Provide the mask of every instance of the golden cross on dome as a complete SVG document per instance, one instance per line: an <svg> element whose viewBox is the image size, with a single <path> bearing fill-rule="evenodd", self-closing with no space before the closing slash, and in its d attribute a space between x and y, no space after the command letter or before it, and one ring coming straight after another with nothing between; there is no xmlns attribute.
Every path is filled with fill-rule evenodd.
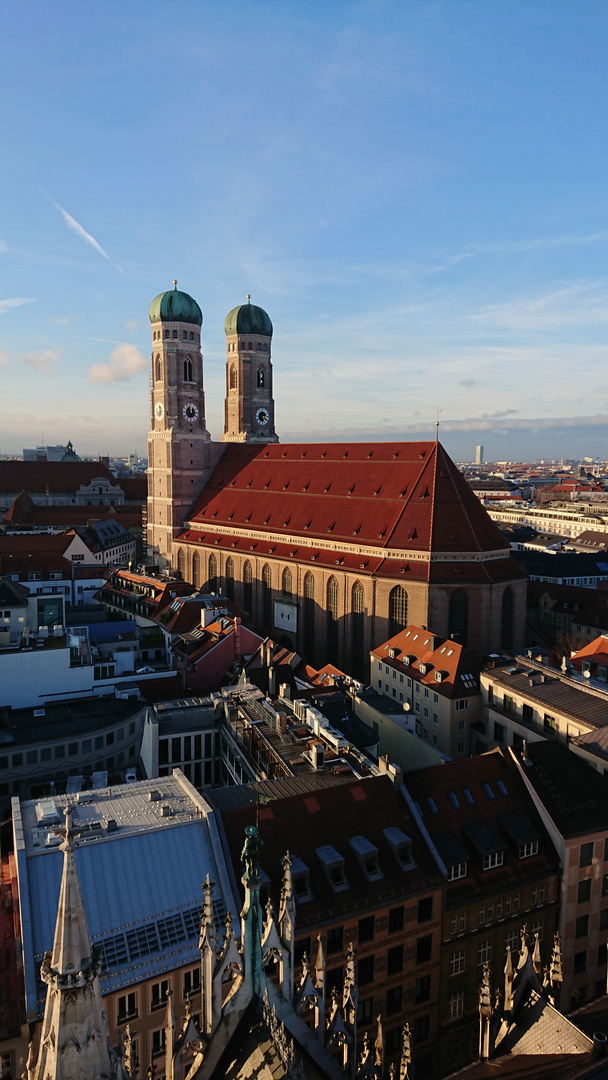
<svg viewBox="0 0 608 1080"><path fill-rule="evenodd" d="M174 290L175 289L177 288L177 283L178 283L176 279L173 279Z"/></svg>
<svg viewBox="0 0 608 1080"><path fill-rule="evenodd" d="M251 300L251 294L247 294L247 300L249 304Z"/></svg>

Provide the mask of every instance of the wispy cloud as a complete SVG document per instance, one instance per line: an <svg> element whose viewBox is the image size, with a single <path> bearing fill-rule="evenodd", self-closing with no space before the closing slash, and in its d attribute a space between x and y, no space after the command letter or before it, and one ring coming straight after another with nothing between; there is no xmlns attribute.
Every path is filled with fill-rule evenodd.
<svg viewBox="0 0 608 1080"><path fill-rule="evenodd" d="M51 323L62 326L67 325L70 321L68 317L56 316L52 316L48 319Z"/></svg>
<svg viewBox="0 0 608 1080"><path fill-rule="evenodd" d="M608 285L606 281L596 282L573 282L535 297L517 297L505 302L487 305L471 316L475 320L492 323L512 329L542 329L561 326L608 322Z"/></svg>
<svg viewBox="0 0 608 1080"><path fill-rule="evenodd" d="M440 432L505 432L513 430L537 431L554 429L605 426L608 422L608 414L596 414L584 416L538 417L506 417L498 414L494 417L483 416L458 419L442 419L440 426ZM369 427L352 427L340 430L329 428L324 431L315 432L315 438L320 440L331 439L339 441L379 438L383 440L400 439L405 435L412 435L431 432L434 428L434 421L429 418L408 424L380 424ZM291 431L283 435L283 440L287 442L305 440L311 436L299 431Z"/></svg>
<svg viewBox="0 0 608 1080"><path fill-rule="evenodd" d="M4 350L0 349L0 366L4 366L8 364L10 359L10 355Z"/></svg>
<svg viewBox="0 0 608 1080"><path fill-rule="evenodd" d="M70 214L59 204L54 200L45 191L45 193L54 207L63 218L64 222L70 230L87 244L99 253L126 277L130 276L117 264L114 263L98 241Z"/></svg>
<svg viewBox="0 0 608 1080"><path fill-rule="evenodd" d="M105 383L125 381L147 369L148 361L139 351L135 345L127 343L121 343L114 349L105 363L95 364L89 370L89 380L96 383Z"/></svg>
<svg viewBox="0 0 608 1080"><path fill-rule="evenodd" d="M57 349L48 349L41 352L33 352L20 355L20 363L25 366L33 368L43 374L53 374L55 365L62 360L61 350Z"/></svg>
<svg viewBox="0 0 608 1080"><path fill-rule="evenodd" d="M4 314L8 311L26 304L34 302L33 298L27 298L18 297L14 298L8 298L0 301L0 314Z"/></svg>
<svg viewBox="0 0 608 1080"><path fill-rule="evenodd" d="M597 232L581 235L569 234L553 237L542 237L524 238L520 240L472 243L468 251L449 256L438 265L428 269L426 273L430 274L437 273L450 269L468 259L485 255L502 255L506 256L522 254L530 254L536 251L540 251L572 247L584 247L595 244L608 242L608 230L598 230Z"/></svg>

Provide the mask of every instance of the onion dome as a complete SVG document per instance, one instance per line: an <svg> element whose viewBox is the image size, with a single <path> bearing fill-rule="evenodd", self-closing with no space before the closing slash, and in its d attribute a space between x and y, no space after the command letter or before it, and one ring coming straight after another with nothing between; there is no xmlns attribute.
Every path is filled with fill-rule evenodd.
<svg viewBox="0 0 608 1080"><path fill-rule="evenodd" d="M225 330L226 336L237 334L263 335L272 338L273 327L269 316L263 309L251 303L250 295L247 295L247 304L236 307L230 311L225 321Z"/></svg>
<svg viewBox="0 0 608 1080"><path fill-rule="evenodd" d="M203 314L198 304L190 295L177 289L177 281L173 280L174 289L160 294L152 301L149 310L150 322L181 322L202 326Z"/></svg>
<svg viewBox="0 0 608 1080"><path fill-rule="evenodd" d="M68 441L65 452L59 459L59 461L64 462L78 462L82 461L81 457L77 455L73 449L73 445L71 441Z"/></svg>

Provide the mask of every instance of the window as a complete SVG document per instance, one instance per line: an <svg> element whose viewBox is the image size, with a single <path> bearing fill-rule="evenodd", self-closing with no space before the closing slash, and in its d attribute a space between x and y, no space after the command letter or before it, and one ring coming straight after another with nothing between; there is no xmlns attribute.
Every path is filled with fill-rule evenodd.
<svg viewBox="0 0 608 1080"><path fill-rule="evenodd" d="M184 999L187 999L189 995L193 995L199 993L201 984L200 981L200 967L196 967L195 969L184 973L183 986L183 995Z"/></svg>
<svg viewBox="0 0 608 1080"><path fill-rule="evenodd" d="M369 1024L373 1019L374 1010L373 1008L374 1000L372 996L359 1002L357 1012L357 1020L358 1024Z"/></svg>
<svg viewBox="0 0 608 1080"><path fill-rule="evenodd" d="M456 711L463 711L469 709L469 699L465 698L466 699L458 699L455 703L455 707Z"/></svg>
<svg viewBox="0 0 608 1080"><path fill-rule="evenodd" d="M137 996L136 992L131 992L118 998L117 1015L117 1023L120 1024L127 1022L137 1017L138 1013L137 1008Z"/></svg>
<svg viewBox="0 0 608 1080"><path fill-rule="evenodd" d="M467 921L467 914L465 912L451 917L450 926L450 934L453 936L458 933L462 933L466 931Z"/></svg>
<svg viewBox="0 0 608 1080"><path fill-rule="evenodd" d="M154 1057L164 1053L165 1047L165 1030L163 1029L152 1032L152 1056ZM177 333L174 331L175 337Z"/></svg>
<svg viewBox="0 0 608 1080"><path fill-rule="evenodd" d="M577 901L578 904L589 902L591 898L592 879L589 878L578 882Z"/></svg>
<svg viewBox="0 0 608 1080"><path fill-rule="evenodd" d="M394 1015L402 1010L403 990L401 985L398 986L390 988L387 992L386 1007L387 1015Z"/></svg>
<svg viewBox="0 0 608 1080"><path fill-rule="evenodd" d="M608 838L606 838L604 842L604 852L603 859L604 861L608 861Z"/></svg>
<svg viewBox="0 0 608 1080"><path fill-rule="evenodd" d="M189 357L184 360L184 381L192 381L193 372L191 359Z"/></svg>
<svg viewBox="0 0 608 1080"><path fill-rule="evenodd" d="M543 725L545 731L554 731L556 727L556 722L554 717L548 714L544 714Z"/></svg>
<svg viewBox="0 0 608 1080"><path fill-rule="evenodd" d="M290 568L286 567L283 571L282 576L282 591L285 596L292 596L292 573Z"/></svg>
<svg viewBox="0 0 608 1080"><path fill-rule="evenodd" d="M587 968L587 954L586 950L583 950L574 954L573 972L575 975L584 973Z"/></svg>
<svg viewBox="0 0 608 1080"><path fill-rule="evenodd" d="M397 932L402 930L404 926L404 906L400 906L389 910L388 921L388 927L389 933Z"/></svg>
<svg viewBox="0 0 608 1080"><path fill-rule="evenodd" d="M374 977L374 956L373 955L362 958L358 962L357 968L358 972L358 981L359 985L366 985L373 981Z"/></svg>
<svg viewBox="0 0 608 1080"><path fill-rule="evenodd" d="M372 916L365 917L359 920L358 935L358 939L359 943L371 941L374 939L375 931L375 916L371 915Z"/></svg>
<svg viewBox="0 0 608 1080"><path fill-rule="evenodd" d="M460 991L450 996L448 1002L448 1020L453 1021L463 1016L464 1012L464 992Z"/></svg>
<svg viewBox="0 0 608 1080"><path fill-rule="evenodd" d="M231 556L228 556L225 567L226 587L226 595L230 600L234 600L235 591L234 586L234 562Z"/></svg>
<svg viewBox="0 0 608 1080"><path fill-rule="evenodd" d="M501 608L501 650L509 652L512 647L513 618L514 596L511 587L507 586L503 592Z"/></svg>
<svg viewBox="0 0 608 1080"><path fill-rule="evenodd" d="M306 654L308 658L312 660L315 652L315 584L313 574L308 571L304 579L304 641Z"/></svg>
<svg viewBox="0 0 608 1080"><path fill-rule="evenodd" d="M416 944L416 963L420 964L428 962L431 958L432 954L432 935L430 934L417 939Z"/></svg>
<svg viewBox="0 0 608 1080"><path fill-rule="evenodd" d="M389 637L393 637L407 626L408 597L406 592L400 585L393 588L389 595L389 609L388 613L389 623Z"/></svg>
<svg viewBox="0 0 608 1080"><path fill-rule="evenodd" d="M453 953L450 962L450 977L463 973L465 970L465 950L460 950Z"/></svg>
<svg viewBox="0 0 608 1080"><path fill-rule="evenodd" d="M588 936L589 928L589 915L583 915L578 917L577 918L575 924L575 939L583 938Z"/></svg>
<svg viewBox="0 0 608 1080"><path fill-rule="evenodd" d="M604 931L608 930L608 908L605 908L600 911L600 916L599 927L600 931Z"/></svg>
<svg viewBox="0 0 608 1080"><path fill-rule="evenodd" d="M337 659L338 647L338 614L339 586L336 578L333 575L329 580L327 586L327 605L326 609L327 631L327 654L330 661L334 661Z"/></svg>
<svg viewBox="0 0 608 1080"><path fill-rule="evenodd" d="M462 645L467 645L468 627L468 598L464 590L459 589L452 593L449 601L448 624L448 636L453 638Z"/></svg>
<svg viewBox="0 0 608 1080"><path fill-rule="evenodd" d="M454 864L448 867L448 881L454 881L467 876L467 862L462 862L460 863Z"/></svg>
<svg viewBox="0 0 608 1080"><path fill-rule="evenodd" d="M327 934L327 943L326 950L328 954L330 954L342 951L343 947L343 926L333 927L328 929Z"/></svg>
<svg viewBox="0 0 608 1080"><path fill-rule="evenodd" d="M416 979L415 984L415 992L414 996L415 1004L420 1004L428 1001L430 997L431 978L428 974Z"/></svg>
<svg viewBox="0 0 608 1080"><path fill-rule="evenodd" d="M538 840L527 842L519 845L519 858L522 859L538 854Z"/></svg>
<svg viewBox="0 0 608 1080"><path fill-rule="evenodd" d="M494 740L500 744L504 746L505 740L506 729L504 725L494 722Z"/></svg>
<svg viewBox="0 0 608 1080"><path fill-rule="evenodd" d="M167 994L169 987L169 980L163 980L152 985L151 1005L151 1009L154 1010L161 1008L166 1004Z"/></svg>
<svg viewBox="0 0 608 1080"><path fill-rule="evenodd" d="M433 898L432 896L426 897L418 901L418 923L424 922L432 919L433 905Z"/></svg>
<svg viewBox="0 0 608 1080"><path fill-rule="evenodd" d="M492 961L492 950L493 944L491 940L479 943L478 952L478 963L481 964Z"/></svg>
<svg viewBox="0 0 608 1080"><path fill-rule="evenodd" d="M0 1076L1 1080L13 1080L13 1073L12 1052L4 1052L0 1054Z"/></svg>
<svg viewBox="0 0 608 1080"><path fill-rule="evenodd" d="M579 867L584 868L592 865L593 861L593 856L594 846L593 842L581 844L579 859Z"/></svg>
<svg viewBox="0 0 608 1080"><path fill-rule="evenodd" d="M504 853L500 851L483 856L483 867L484 871L498 867L503 865L503 859Z"/></svg>
<svg viewBox="0 0 608 1080"><path fill-rule="evenodd" d="M389 976L399 973L403 970L404 946L402 944L389 949L387 956L387 973Z"/></svg>

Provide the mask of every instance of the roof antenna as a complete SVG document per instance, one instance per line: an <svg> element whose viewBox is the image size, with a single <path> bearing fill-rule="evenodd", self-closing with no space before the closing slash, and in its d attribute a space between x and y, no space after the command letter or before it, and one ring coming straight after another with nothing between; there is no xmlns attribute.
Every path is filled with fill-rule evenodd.
<svg viewBox="0 0 608 1080"><path fill-rule="evenodd" d="M437 444L438 442L438 438L440 422L439 419L439 414L442 413L442 409L438 409L437 412L437 418L435 423L436 431L436 438L435 440Z"/></svg>

